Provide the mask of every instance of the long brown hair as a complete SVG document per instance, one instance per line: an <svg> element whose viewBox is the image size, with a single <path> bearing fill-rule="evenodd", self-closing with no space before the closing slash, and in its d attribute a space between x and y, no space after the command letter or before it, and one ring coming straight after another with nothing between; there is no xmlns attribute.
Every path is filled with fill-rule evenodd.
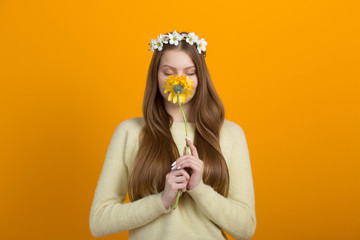
<svg viewBox="0 0 360 240"><path fill-rule="evenodd" d="M165 176L170 170L171 163L177 159L180 155L171 133L170 128L173 122L172 118L166 111L163 98L158 89L158 71L161 58L165 51L173 49L178 49L183 51L191 57L195 65L198 84L195 94L191 100L192 102L195 125L195 130L194 145L196 146L200 159L204 161L203 182L211 186L219 193L226 197L228 195L229 183L229 176L228 169L219 144L220 129L224 121L224 107L212 83L203 54L199 54L195 45L191 45L182 40L177 46L169 44L164 44L162 51L155 50L153 54L149 69L143 103L143 115L145 123L140 135L138 151L134 161L128 183L129 197L133 201L154 193L161 192L165 186Z"/></svg>

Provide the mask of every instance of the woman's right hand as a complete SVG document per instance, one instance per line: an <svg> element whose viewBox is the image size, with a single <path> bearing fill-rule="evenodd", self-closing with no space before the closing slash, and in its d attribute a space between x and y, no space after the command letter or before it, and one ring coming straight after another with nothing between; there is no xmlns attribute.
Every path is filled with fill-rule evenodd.
<svg viewBox="0 0 360 240"><path fill-rule="evenodd" d="M183 169L179 169L181 170L173 169L175 170L171 170L166 176L166 179L164 191L162 192L161 199L164 206L166 208L174 204L177 196L178 190L181 189L183 193L184 192L186 191L187 185L190 178L190 175Z"/></svg>

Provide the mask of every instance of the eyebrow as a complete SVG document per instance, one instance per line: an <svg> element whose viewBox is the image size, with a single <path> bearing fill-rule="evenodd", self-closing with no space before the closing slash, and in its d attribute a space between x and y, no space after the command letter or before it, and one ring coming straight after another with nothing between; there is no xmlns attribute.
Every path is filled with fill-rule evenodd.
<svg viewBox="0 0 360 240"><path fill-rule="evenodd" d="M161 68L168 67L173 69L177 69L169 65L164 65L159 68ZM185 68L183 69L195 68L195 66L193 65Z"/></svg>

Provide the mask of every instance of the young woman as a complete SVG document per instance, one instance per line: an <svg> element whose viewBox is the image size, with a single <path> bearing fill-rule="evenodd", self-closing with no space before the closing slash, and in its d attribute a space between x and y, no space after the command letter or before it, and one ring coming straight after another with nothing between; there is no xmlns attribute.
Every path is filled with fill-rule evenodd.
<svg viewBox="0 0 360 240"><path fill-rule="evenodd" d="M143 117L128 119L118 125L111 139L93 201L90 214L90 229L93 236L100 237L129 230L129 239L207 239L226 239L223 229L236 239L250 239L254 234L256 226L255 203L251 167L246 139L242 128L233 122L224 119L224 108L213 86L204 58L206 43L204 39L199 40L194 33L179 33L175 32L164 35L160 35L157 40L152 40L151 49L154 51L149 69L143 105ZM193 95L182 104L188 124L189 138L185 140L185 126L179 106L168 100L168 93L164 93L164 81L171 75L188 76L194 83ZM177 207L174 211L172 207L176 199L179 188L182 193ZM181 156L187 143L192 152ZM123 203L128 192L131 203Z"/></svg>

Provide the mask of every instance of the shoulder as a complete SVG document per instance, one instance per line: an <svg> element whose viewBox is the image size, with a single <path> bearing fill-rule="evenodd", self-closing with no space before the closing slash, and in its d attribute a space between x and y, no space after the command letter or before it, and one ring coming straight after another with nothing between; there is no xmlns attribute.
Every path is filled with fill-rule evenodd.
<svg viewBox="0 0 360 240"><path fill-rule="evenodd" d="M134 131L141 130L145 123L143 117L135 117L133 118L127 119L123 121L118 124L116 130L119 131L123 131L127 132L130 131Z"/></svg>
<svg viewBox="0 0 360 240"><path fill-rule="evenodd" d="M131 136L138 136L142 129L145 123L143 117L136 117L128 119L127 119L123 121L118 124L115 130L114 135L118 136L122 136L127 138Z"/></svg>
<svg viewBox="0 0 360 240"><path fill-rule="evenodd" d="M230 160L232 157L234 153L234 148L236 151L240 149L243 151L247 151L247 143L244 131L242 127L236 123L232 121L228 120L225 119L223 123L222 127L220 131L220 145L225 158L228 164L230 164Z"/></svg>
<svg viewBox="0 0 360 240"><path fill-rule="evenodd" d="M112 140L113 144L117 145L122 144L126 144L126 146L134 146L137 144L142 128L144 124L144 121L142 117L136 117L134 118L126 119L118 124L114 132L113 133Z"/></svg>
<svg viewBox="0 0 360 240"><path fill-rule="evenodd" d="M232 121L225 119L222 127L220 132L221 132L222 135L229 137L233 137L244 136L244 131L242 127L236 123Z"/></svg>

